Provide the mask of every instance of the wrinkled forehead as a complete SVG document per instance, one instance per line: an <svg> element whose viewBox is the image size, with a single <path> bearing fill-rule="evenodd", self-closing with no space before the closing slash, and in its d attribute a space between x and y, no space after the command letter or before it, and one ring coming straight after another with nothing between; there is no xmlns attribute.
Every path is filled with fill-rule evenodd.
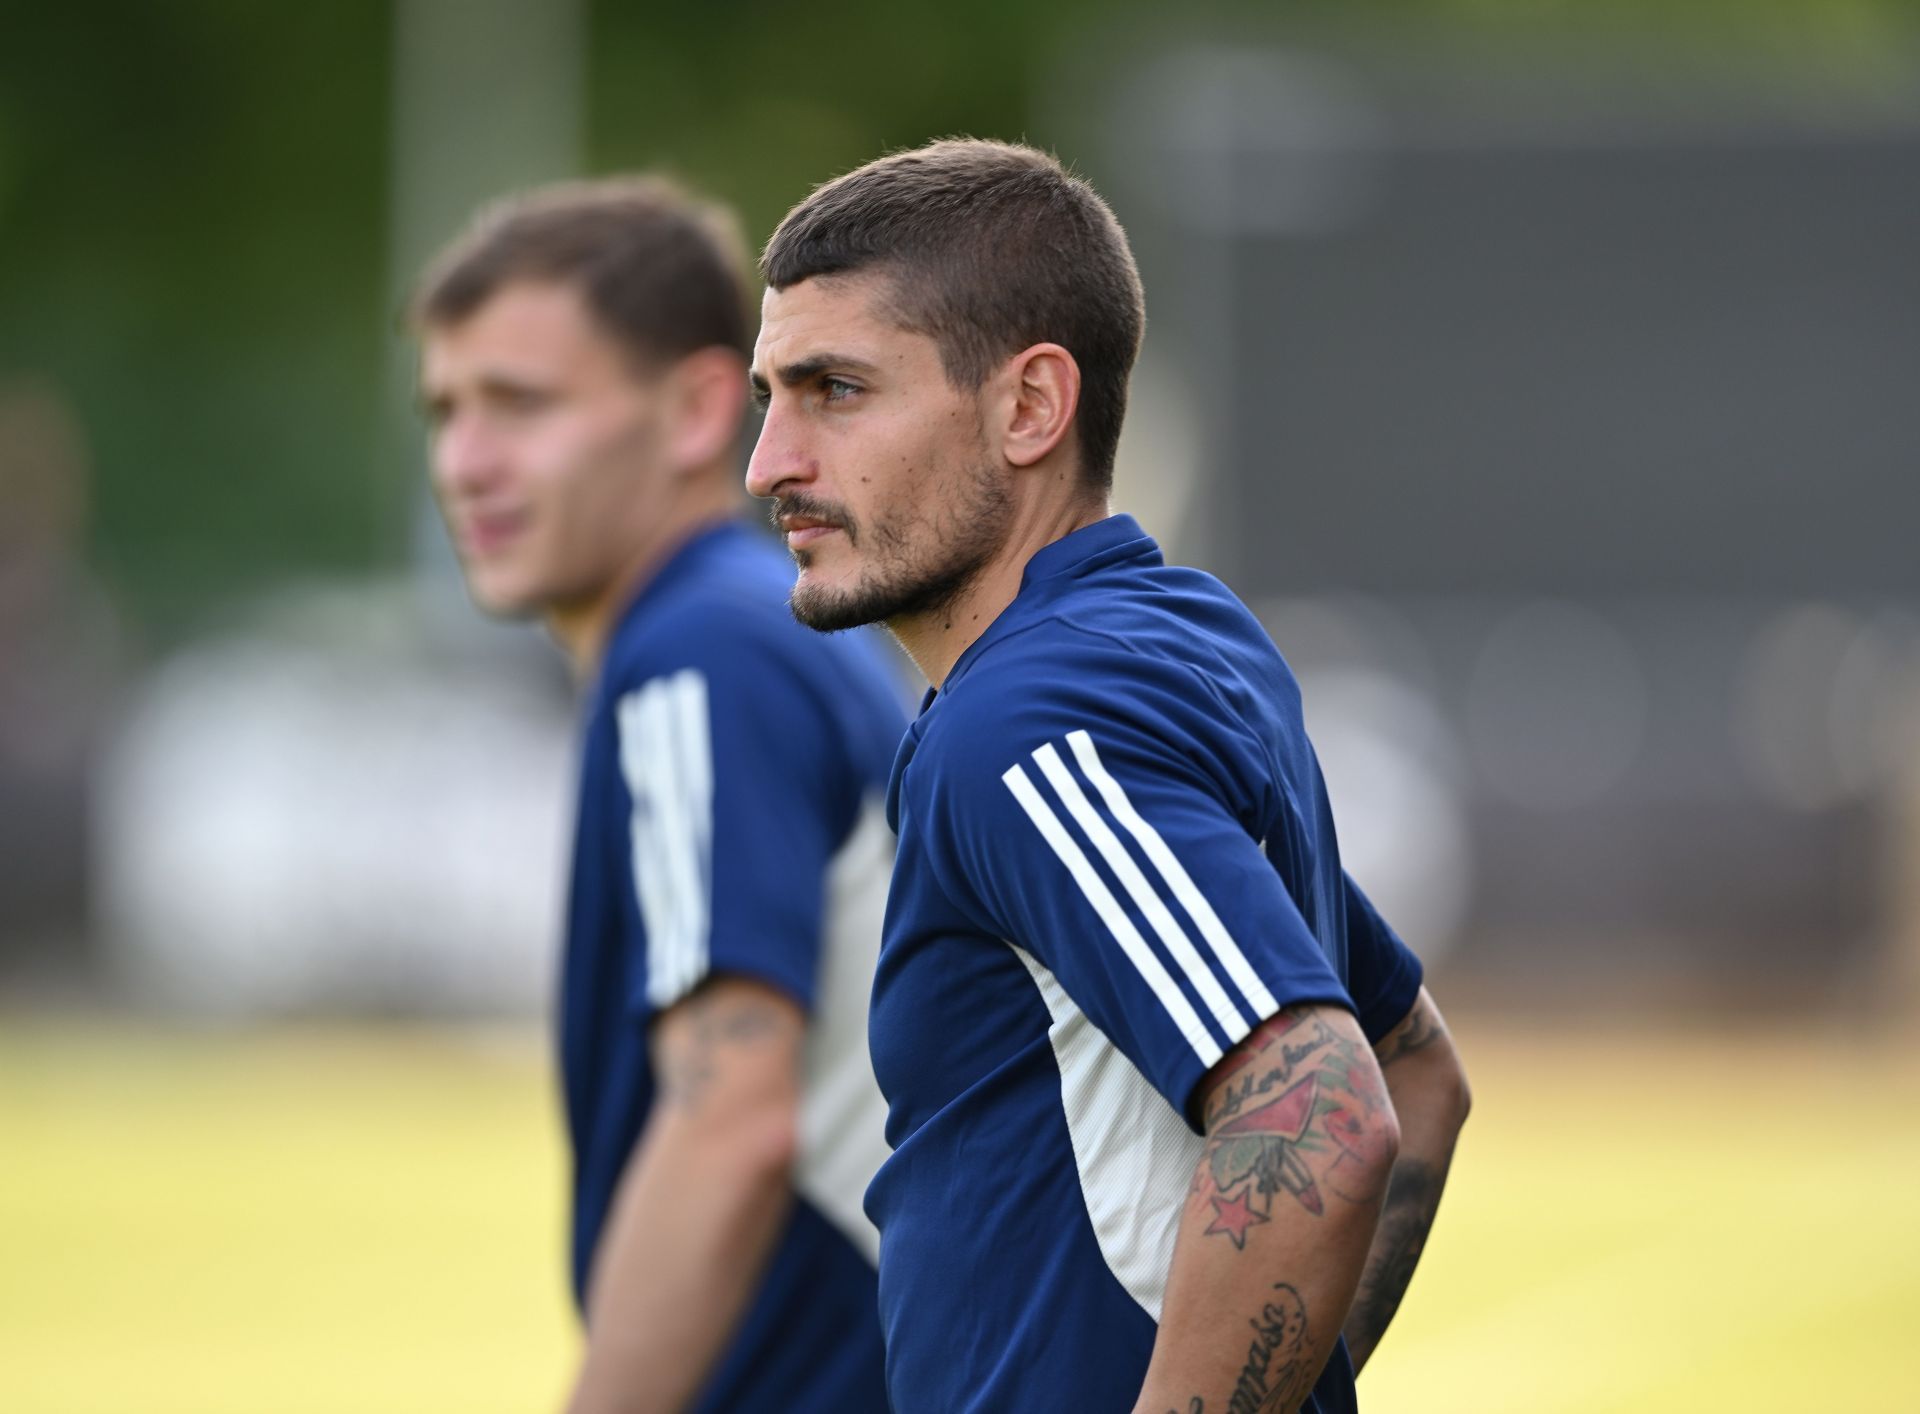
<svg viewBox="0 0 1920 1414"><path fill-rule="evenodd" d="M790 338L802 333L862 332L882 323L879 307L882 282L872 275L864 273L813 276L780 289L766 288L762 301L762 340Z"/></svg>
<svg viewBox="0 0 1920 1414"><path fill-rule="evenodd" d="M761 328L755 351L755 371L770 375L769 363L783 364L811 359L830 349L850 350L856 345L868 356L903 348L907 341L918 339L932 342L900 319L896 278L884 271L863 270L855 273L813 276L781 289L768 288L763 296Z"/></svg>

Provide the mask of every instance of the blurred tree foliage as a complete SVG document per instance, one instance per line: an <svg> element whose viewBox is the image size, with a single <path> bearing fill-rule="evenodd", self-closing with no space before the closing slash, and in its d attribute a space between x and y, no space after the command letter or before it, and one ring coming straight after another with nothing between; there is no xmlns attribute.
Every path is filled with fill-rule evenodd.
<svg viewBox="0 0 1920 1414"><path fill-rule="evenodd" d="M91 551L137 617L163 631L186 626L201 609L284 575L394 565L407 545L399 481L419 475L385 436L395 289L408 274L387 269L392 0L331 0L298 6L253 0L0 0L0 377L40 374L66 390L90 435L95 485ZM586 163L594 170L661 164L739 204L756 239L815 182L881 150L955 131L1047 139L1033 124L1058 108L1055 77L1153 44L1211 34L1247 37L1331 26L1401 47L1459 31L1560 45L1625 44L1786 62L1788 69L1910 72L1914 0L1612 0L1314 0L1285 8L1244 0L1161 7L1089 0L917 5L858 0L818 9L744 0L682 6L597 0L589 6Z"/></svg>
<svg viewBox="0 0 1920 1414"><path fill-rule="evenodd" d="M8 3L0 36L0 378L29 372L53 379L74 403L92 444L95 550L134 615L165 624L222 594L288 570L363 563L373 542L366 463L375 425L381 345L387 15L383 0L333 0L303 7L238 0L171 0L158 4L79 0L47 5Z"/></svg>

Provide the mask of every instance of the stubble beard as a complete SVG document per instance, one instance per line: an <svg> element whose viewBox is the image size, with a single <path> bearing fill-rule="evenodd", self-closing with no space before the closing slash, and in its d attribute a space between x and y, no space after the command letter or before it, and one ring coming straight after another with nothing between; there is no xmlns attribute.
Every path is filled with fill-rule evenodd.
<svg viewBox="0 0 1920 1414"><path fill-rule="evenodd" d="M851 544L864 537L872 565L850 590L797 584L789 602L795 618L802 624L822 633L937 614L958 599L1005 545L1013 519L1012 497L993 469L982 460L967 471L928 516L911 526L877 520L864 527L846 526ZM923 545L917 552L913 542L915 529ZM804 571L809 557L795 555Z"/></svg>

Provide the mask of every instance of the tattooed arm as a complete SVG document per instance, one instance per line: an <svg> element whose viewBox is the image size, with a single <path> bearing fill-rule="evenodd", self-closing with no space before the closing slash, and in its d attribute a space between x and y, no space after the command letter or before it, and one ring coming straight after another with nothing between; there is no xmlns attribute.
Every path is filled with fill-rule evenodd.
<svg viewBox="0 0 1920 1414"><path fill-rule="evenodd" d="M710 981L654 1021L651 1042L658 1085L655 1104L623 1177L592 1268L587 1301L587 1347L570 1414L679 1410L689 1403L743 1312L789 1209L803 1017L791 999L757 982L723 976Z"/></svg>
<svg viewBox="0 0 1920 1414"><path fill-rule="evenodd" d="M1195 1408L1237 1414L1292 1414L1307 1397L1337 1340L1372 1240L1398 1143L1396 1122L1376 1060L1352 1015L1332 1006L1303 1006L1284 1010L1257 1029L1209 1073L1200 1090L1205 1143L1180 1220L1158 1334L1137 1410L1144 1414Z"/></svg>
<svg viewBox="0 0 1920 1414"><path fill-rule="evenodd" d="M1444 1022L1430 995L1423 988L1412 1010L1375 1049L1402 1135L1382 1215L1344 1331L1356 1371L1367 1362L1400 1305L1435 1218L1455 1144L1470 1107L1470 1094L1463 1069Z"/></svg>

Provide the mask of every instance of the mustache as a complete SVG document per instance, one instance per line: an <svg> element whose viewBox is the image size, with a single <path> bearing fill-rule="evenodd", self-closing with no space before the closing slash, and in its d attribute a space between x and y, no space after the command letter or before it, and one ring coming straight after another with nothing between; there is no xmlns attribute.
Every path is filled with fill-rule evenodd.
<svg viewBox="0 0 1920 1414"><path fill-rule="evenodd" d="M805 517L840 529L847 533L850 539L855 538L855 524L852 518L843 508L803 493L790 493L773 499L769 507L769 519L778 530L782 518L788 516Z"/></svg>

